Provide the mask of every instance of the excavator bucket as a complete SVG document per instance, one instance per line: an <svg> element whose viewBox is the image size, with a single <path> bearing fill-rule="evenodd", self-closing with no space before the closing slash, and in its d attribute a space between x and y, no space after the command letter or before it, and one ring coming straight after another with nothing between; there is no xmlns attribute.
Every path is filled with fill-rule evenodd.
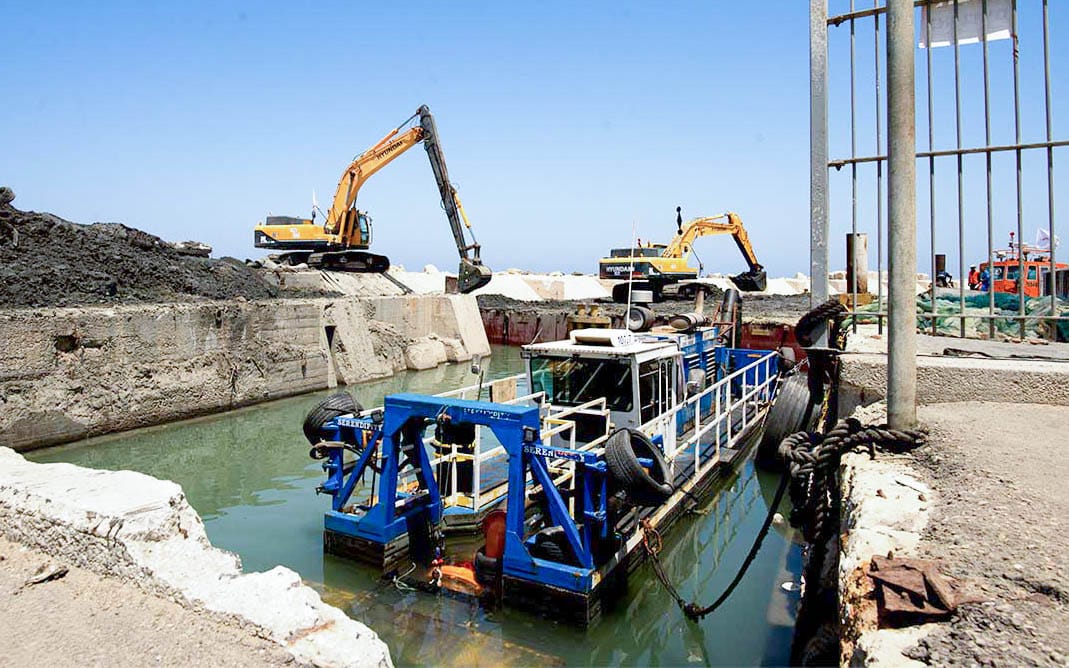
<svg viewBox="0 0 1069 668"><path fill-rule="evenodd" d="M492 276L492 272L490 268L482 264L477 264L467 259L462 259L459 267L457 288L459 293L466 294L474 291L490 282Z"/></svg>
<svg viewBox="0 0 1069 668"><path fill-rule="evenodd" d="M730 277L733 283L742 291L760 292L765 290L767 285L767 277L766 272L762 269L759 269L741 273Z"/></svg>

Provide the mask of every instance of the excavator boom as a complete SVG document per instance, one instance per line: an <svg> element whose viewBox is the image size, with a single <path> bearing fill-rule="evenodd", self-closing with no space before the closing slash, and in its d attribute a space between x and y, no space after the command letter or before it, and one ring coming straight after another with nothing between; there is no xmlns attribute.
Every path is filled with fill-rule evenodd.
<svg viewBox="0 0 1069 668"><path fill-rule="evenodd" d="M347 213L355 204L359 190L369 178L423 139L423 128L413 127L404 131L400 130L415 117L410 117L400 126L389 133L372 147L354 159L343 172L336 189L332 205L328 213L324 227L329 233L340 234L344 237L343 222L347 217Z"/></svg>
<svg viewBox="0 0 1069 668"><path fill-rule="evenodd" d="M749 267L749 271L730 277L736 286L745 291L763 291L767 284L767 277L763 267L758 261L740 217L733 212L707 217L695 218L683 225L681 214L681 207L677 207L677 234L661 254L664 258L682 258L690 254L694 240L704 236L724 234L730 234L743 256Z"/></svg>

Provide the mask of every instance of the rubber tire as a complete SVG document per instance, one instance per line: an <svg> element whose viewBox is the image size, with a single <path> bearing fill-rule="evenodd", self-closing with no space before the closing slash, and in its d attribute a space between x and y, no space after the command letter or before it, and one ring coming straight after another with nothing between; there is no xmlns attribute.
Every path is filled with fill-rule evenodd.
<svg viewBox="0 0 1069 668"><path fill-rule="evenodd" d="M671 496L673 489L667 464L661 452L644 433L633 429L620 429L609 436L604 449L604 456L610 475L617 485L626 492L629 502L636 505L651 507L659 506ZM649 458L653 460L653 470L649 471L639 463L638 458Z"/></svg>
<svg viewBox="0 0 1069 668"><path fill-rule="evenodd" d="M562 527L554 526L542 530L536 534L534 545L530 548L531 556L568 565L577 566L579 561L572 555L572 550Z"/></svg>
<svg viewBox="0 0 1069 668"><path fill-rule="evenodd" d="M780 386L767 417L763 434L757 450L758 463L763 467L778 470L782 463L779 461L778 448L784 438L800 431L811 431L820 412L819 406L812 401L808 386L807 374L796 373L781 380Z"/></svg>
<svg viewBox="0 0 1069 668"><path fill-rule="evenodd" d="M632 305L628 309L625 315L625 320L628 330L634 332L642 332L647 331L653 326L656 317L653 311L647 307L636 305Z"/></svg>
<svg viewBox="0 0 1069 668"><path fill-rule="evenodd" d="M364 408L347 392L341 392L329 396L309 411L304 420L302 427L303 433L310 444L314 445L320 442L324 436L321 432L323 426L330 421L340 416L361 412Z"/></svg>
<svg viewBox="0 0 1069 668"><path fill-rule="evenodd" d="M489 557L484 553L484 548L480 547L475 553L473 557L473 568L477 581L484 585L490 585L498 581L501 575L501 560Z"/></svg>

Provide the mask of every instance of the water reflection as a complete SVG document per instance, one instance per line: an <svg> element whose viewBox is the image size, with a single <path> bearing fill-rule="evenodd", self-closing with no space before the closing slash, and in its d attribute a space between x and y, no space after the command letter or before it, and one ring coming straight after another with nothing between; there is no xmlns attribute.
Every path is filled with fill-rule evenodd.
<svg viewBox="0 0 1069 668"><path fill-rule="evenodd" d="M511 610L484 610L471 601L404 591L366 567L322 553L322 515L330 500L313 492L322 479L320 464L309 459L300 427L305 412L326 394L318 393L264 404L219 415L31 453L28 458L38 461L64 461L95 468L130 469L178 482L203 518L214 545L239 553L248 570L267 570L280 563L296 570L329 601L375 629L389 645L397 665L617 665L621 664L684 665L784 664L788 660L795 601L778 585L798 578L800 554L787 535L770 533L748 574L722 609L698 624L688 623L646 565L632 575L629 594L605 615L601 625L587 632ZM723 481L722 491L696 512L681 519L665 538L663 558L666 570L685 598L706 604L719 594L735 574L763 520L777 483L749 465ZM386 394L405 391L434 393L474 382L467 364L410 373L349 388L365 405L379 404ZM485 375L488 381L520 371L518 349L496 346ZM461 555L474 549L475 541L465 544L451 543L450 551Z"/></svg>

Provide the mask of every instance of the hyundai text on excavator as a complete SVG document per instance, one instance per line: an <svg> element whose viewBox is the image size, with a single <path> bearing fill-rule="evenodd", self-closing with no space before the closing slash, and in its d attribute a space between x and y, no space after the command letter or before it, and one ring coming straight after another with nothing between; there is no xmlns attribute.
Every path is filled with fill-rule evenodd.
<svg viewBox="0 0 1069 668"><path fill-rule="evenodd" d="M472 238L472 244L467 242L464 230L472 231L456 190L450 182L434 118L427 106L423 104L416 113L351 162L344 170L323 225L315 224L315 209L310 219L282 216L269 216L253 230L255 247L281 251L275 258L282 264L307 264L312 267L333 270L380 273L386 272L390 265L388 257L367 252L372 240L372 220L367 213L355 208L359 190L369 178L409 149L421 142L425 147L460 258L458 289L462 294L474 291L490 281L493 272L480 260L480 245ZM418 124L408 126L418 118Z"/></svg>
<svg viewBox="0 0 1069 668"><path fill-rule="evenodd" d="M610 256L599 261L599 278L631 280L630 289L653 291L654 301L677 295L689 299L701 285L696 280L701 271L690 266L687 261L693 251L692 245L695 239L708 235L730 234L746 260L749 270L729 278L742 291L763 291L767 283L766 271L758 261L740 217L732 212L710 217L695 218L683 225L681 207L677 207L677 233L669 244L650 244L632 248L611 249ZM619 303L626 302L629 286L626 282L613 287L613 300Z"/></svg>

